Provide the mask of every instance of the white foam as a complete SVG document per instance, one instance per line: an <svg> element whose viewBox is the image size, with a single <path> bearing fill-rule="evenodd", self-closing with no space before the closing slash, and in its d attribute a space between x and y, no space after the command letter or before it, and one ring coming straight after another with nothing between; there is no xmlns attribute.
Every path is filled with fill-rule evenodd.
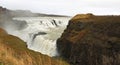
<svg viewBox="0 0 120 65"><path fill-rule="evenodd" d="M67 23L68 25L68 21L70 18L68 17L25 17L21 18L13 18L16 20L23 20L27 22L28 26L28 27L22 30L10 31L8 31L8 33L19 37L26 42L27 42L28 48L42 53L43 54L45 54L49 56L54 56L58 55L56 45L56 40L59 38L66 27ZM38 33L39 32L44 32L48 34L44 35L40 35L36 36L36 37L33 42L33 39L34 35ZM58 25L58 27L54 25L51 23L53 19L55 20L57 25ZM42 24L41 22L42 20Z"/></svg>

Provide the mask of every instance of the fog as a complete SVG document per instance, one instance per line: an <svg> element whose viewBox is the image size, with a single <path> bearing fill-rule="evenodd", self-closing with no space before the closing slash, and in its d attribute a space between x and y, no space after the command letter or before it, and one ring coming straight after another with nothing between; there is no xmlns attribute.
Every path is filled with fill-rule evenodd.
<svg viewBox="0 0 120 65"><path fill-rule="evenodd" d="M120 14L119 10L120 11L119 5L120 7L120 0L1 0L0 3L0 5L6 7L10 9L17 10L15 9L31 10L33 12L45 13L50 14L57 14L66 15L70 15L72 16L78 13L91 13L99 15L116 15Z"/></svg>
<svg viewBox="0 0 120 65"><path fill-rule="evenodd" d="M0 28L2 28L6 30L8 32L13 32L15 30L22 30L22 29L27 27L27 23L24 21L13 20L11 16L12 15L6 15L9 13L5 13L1 14L0 12Z"/></svg>

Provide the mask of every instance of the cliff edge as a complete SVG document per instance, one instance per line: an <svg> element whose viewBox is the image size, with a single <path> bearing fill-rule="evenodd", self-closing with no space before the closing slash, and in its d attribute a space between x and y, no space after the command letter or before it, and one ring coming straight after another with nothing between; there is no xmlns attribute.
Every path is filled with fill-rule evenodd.
<svg viewBox="0 0 120 65"><path fill-rule="evenodd" d="M57 41L57 45L58 51L62 57L66 59L68 61L73 65L120 65L120 16L97 16L90 14L80 14L78 15L77 15L70 20L68 25L67 28L62 35Z"/></svg>

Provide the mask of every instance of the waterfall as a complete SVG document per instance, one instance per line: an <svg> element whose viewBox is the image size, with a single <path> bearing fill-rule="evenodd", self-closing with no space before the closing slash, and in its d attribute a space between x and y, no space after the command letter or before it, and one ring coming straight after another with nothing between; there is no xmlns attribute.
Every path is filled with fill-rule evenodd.
<svg viewBox="0 0 120 65"><path fill-rule="evenodd" d="M68 24L68 20L71 18L67 17L31 17L33 18L28 17L25 17L21 18L14 18L15 20L19 20L26 21L28 26L29 27L24 28L26 29L18 30L13 31L15 32L9 32L8 30L8 33L13 35L17 36L26 42L27 42L28 48L41 53L52 57L52 56L56 56L60 54L57 53L56 41L61 35L64 30L65 29L67 24Z"/></svg>
<svg viewBox="0 0 120 65"><path fill-rule="evenodd" d="M35 49L33 50L38 51L42 53L50 56L54 56L58 55L57 52L56 44L56 40L52 40L46 39L42 36L40 35L41 36L37 36L35 40L34 39L32 46L31 44L30 49Z"/></svg>

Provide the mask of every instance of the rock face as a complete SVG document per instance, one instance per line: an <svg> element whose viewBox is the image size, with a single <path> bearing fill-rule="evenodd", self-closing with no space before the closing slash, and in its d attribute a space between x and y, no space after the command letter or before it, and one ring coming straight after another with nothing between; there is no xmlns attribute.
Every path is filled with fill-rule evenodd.
<svg viewBox="0 0 120 65"><path fill-rule="evenodd" d="M69 64L61 60L55 59L52 58L45 55L39 54L41 53L35 52L33 51L28 49L25 43L26 42L24 42L18 38L14 36L7 34L7 32L0 28L0 65L67 65Z"/></svg>
<svg viewBox="0 0 120 65"><path fill-rule="evenodd" d="M77 15L70 20L66 30L64 32L61 37L61 38L58 39L57 42L58 51L62 57L63 57L73 65L120 65L120 16L95 16L91 14L80 14L78 15Z"/></svg>

